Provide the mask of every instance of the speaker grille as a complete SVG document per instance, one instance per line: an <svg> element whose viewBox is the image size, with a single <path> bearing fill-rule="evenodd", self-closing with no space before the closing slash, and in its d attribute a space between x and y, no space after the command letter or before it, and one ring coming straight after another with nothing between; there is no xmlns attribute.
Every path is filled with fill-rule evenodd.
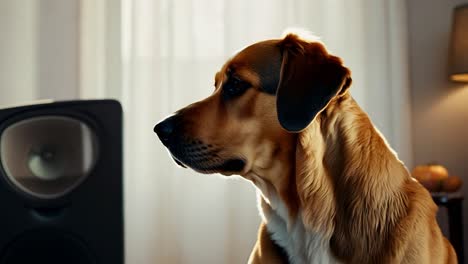
<svg viewBox="0 0 468 264"><path fill-rule="evenodd" d="M40 116L22 120L11 125L4 130L0 137L0 155L2 166L9 181L22 192L43 199L50 199L59 197L71 191L88 176L96 161L98 153L97 138L94 132L86 123L74 118L62 116Z"/></svg>

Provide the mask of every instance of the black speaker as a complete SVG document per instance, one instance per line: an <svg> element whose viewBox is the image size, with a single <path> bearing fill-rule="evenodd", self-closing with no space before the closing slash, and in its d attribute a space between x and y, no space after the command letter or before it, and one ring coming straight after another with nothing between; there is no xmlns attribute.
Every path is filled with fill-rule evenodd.
<svg viewBox="0 0 468 264"><path fill-rule="evenodd" d="M33 263L56 264L120 264L124 262L122 151L122 110L120 104L113 100L91 100L48 103L0 109L0 264L29 264Z"/></svg>

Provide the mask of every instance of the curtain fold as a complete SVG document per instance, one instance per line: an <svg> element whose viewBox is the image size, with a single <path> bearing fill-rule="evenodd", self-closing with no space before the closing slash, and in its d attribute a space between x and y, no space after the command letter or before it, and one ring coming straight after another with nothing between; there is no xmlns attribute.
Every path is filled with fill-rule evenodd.
<svg viewBox="0 0 468 264"><path fill-rule="evenodd" d="M228 179L215 175L200 175L192 171L177 168L152 131L157 122L181 107L207 96L213 91L214 75L228 57L247 45L260 40L280 37L285 29L291 27L303 28L320 37L332 52L342 58L352 72L353 82L351 92L406 163L411 164L412 151L410 147L406 20L406 1L366 0L295 1L201 0L122 0L120 12L105 12L106 19L96 19L99 23L122 22L117 26L113 24L97 27L111 32L82 32L82 39L93 42L97 37L107 36L94 46L98 50L104 40L106 59L94 58L97 63L106 63L106 81L96 77L100 89L93 95L92 78L85 79L88 86L82 96L87 97L115 97L122 102L125 113L125 165L126 257L128 263L245 263L256 238L256 231L260 220L256 207L255 189L250 184L235 177ZM95 76L85 68L81 67L84 76ZM85 10L81 15L99 15ZM114 2L106 1L106 7L110 9ZM93 63L93 59L87 56L88 63Z"/></svg>

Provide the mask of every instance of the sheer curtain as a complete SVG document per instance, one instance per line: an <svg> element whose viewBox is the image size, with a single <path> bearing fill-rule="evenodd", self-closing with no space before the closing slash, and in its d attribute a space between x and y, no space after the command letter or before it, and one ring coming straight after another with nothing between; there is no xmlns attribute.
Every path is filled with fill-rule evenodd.
<svg viewBox="0 0 468 264"><path fill-rule="evenodd" d="M122 102L125 113L125 167L126 253L127 263L245 263L254 243L259 222L254 188L248 183L236 178L227 179L216 175L198 175L192 171L177 168L152 131L154 124L177 109L209 95L213 90L214 74L226 59L236 51L253 42L269 38L278 38L287 27L304 28L321 37L331 51L344 59L346 65L352 70L353 80L352 93L359 103L369 112L375 123L406 163L411 164L407 58L406 7L405 1L367 0L299 0L295 1L265 0L258 1L244 0L231 1L207 0L123 0L119 7L111 0L95 1L82 1L81 47L82 51L81 78L81 96L85 98L98 97L115 97Z"/></svg>

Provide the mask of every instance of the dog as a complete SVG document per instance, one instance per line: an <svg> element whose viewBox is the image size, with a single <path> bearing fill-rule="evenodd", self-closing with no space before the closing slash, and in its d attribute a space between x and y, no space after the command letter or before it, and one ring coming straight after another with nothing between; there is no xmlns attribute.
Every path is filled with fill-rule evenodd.
<svg viewBox="0 0 468 264"><path fill-rule="evenodd" d="M256 185L259 195L259 207L262 219L257 241L249 258L250 263L457 263L455 251L447 239L442 234L436 220L437 208L427 190L413 178L383 137L349 93L352 82L350 70L344 66L341 59L329 53L321 41L308 39L290 32L282 38L263 41L250 45L228 60L215 76L213 94L203 100L187 106L156 125L154 130L177 164L202 173L220 173L224 175L239 175Z"/></svg>

